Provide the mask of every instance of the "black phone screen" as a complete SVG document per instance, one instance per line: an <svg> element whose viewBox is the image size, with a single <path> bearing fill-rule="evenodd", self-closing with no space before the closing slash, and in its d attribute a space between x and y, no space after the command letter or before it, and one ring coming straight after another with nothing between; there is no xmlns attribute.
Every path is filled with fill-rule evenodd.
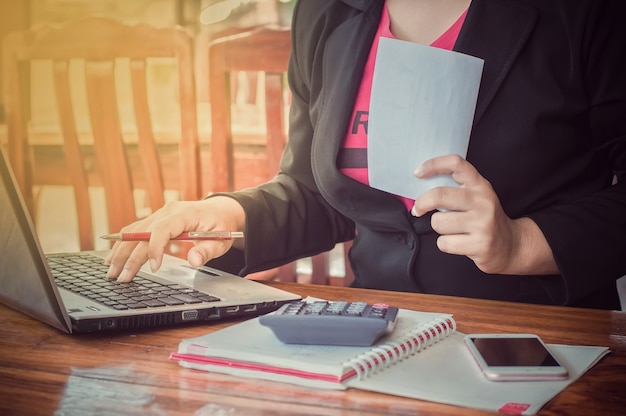
<svg viewBox="0 0 626 416"><path fill-rule="evenodd" d="M482 356L486 363L490 366L505 367L509 366L532 367L553 367L560 366L551 354L537 338L499 338L470 338Z"/></svg>

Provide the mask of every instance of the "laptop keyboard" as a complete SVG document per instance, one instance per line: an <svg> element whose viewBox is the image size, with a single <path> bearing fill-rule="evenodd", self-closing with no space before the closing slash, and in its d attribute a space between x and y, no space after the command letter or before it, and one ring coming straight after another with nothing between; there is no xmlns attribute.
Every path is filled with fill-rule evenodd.
<svg viewBox="0 0 626 416"><path fill-rule="evenodd" d="M76 255L53 256L48 258L48 263L58 286L102 304L118 310L139 309L172 305L199 304L199 303L220 301L219 298L196 290L191 288L173 283L160 283L137 275L130 283L120 283L106 277L108 266L104 264L102 258L88 254L78 254Z"/></svg>

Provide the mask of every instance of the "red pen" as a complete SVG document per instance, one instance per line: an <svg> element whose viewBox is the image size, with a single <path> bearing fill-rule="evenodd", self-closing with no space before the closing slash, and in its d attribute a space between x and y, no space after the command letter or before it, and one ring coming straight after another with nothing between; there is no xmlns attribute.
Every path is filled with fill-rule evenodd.
<svg viewBox="0 0 626 416"><path fill-rule="evenodd" d="M185 232L175 237L169 239L171 240L225 240L244 237L244 232L222 231L207 231L205 232ZM149 241L151 234L150 232L132 232L130 233L119 233L104 235L100 237L103 239L117 241Z"/></svg>

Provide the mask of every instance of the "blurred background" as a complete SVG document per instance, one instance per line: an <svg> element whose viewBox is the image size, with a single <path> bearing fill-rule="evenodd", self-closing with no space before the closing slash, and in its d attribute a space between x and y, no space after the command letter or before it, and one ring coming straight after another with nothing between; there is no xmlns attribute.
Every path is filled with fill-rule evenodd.
<svg viewBox="0 0 626 416"><path fill-rule="evenodd" d="M238 28L261 27L288 27L294 1L262 0L0 0L0 38L14 31L62 26L80 19L93 16L110 18L129 25L144 24L159 28L176 26L184 28L193 37L198 126L198 131L203 153L203 169L209 176L211 128L208 75L208 44L216 34ZM254 185L266 179L266 172L253 170L262 164L255 162L255 151L261 152L264 145L264 128L263 107L253 99L257 94L249 88L257 88L262 94L262 84L247 82L252 77L256 81L256 75L243 72L237 75L238 81L232 109L233 134L243 150L250 158L248 168L238 173L238 188ZM37 204L47 208L37 212L36 224L46 252L78 250L72 188L68 186L47 185L38 190ZM31 65L27 83L31 94L26 98L29 107L28 140L32 144L51 149L63 142L49 62L36 62ZM164 59L151 61L148 68L148 88L151 99L151 109L159 140L166 142L178 140L176 130L181 117L177 110L176 83L176 64L173 60ZM87 110L84 82L80 77L75 77L72 82L79 134L89 135L89 116ZM131 88L117 88L122 129L131 132L133 128ZM104 195L97 189L92 189L96 234L107 233L106 213L102 211ZM7 144L3 85L0 81L0 143ZM210 181L204 181L203 194L211 193ZM97 248L108 248L107 242L96 240ZM124 72L126 63L122 62L119 69L120 77ZM131 81L122 79L121 86Z"/></svg>

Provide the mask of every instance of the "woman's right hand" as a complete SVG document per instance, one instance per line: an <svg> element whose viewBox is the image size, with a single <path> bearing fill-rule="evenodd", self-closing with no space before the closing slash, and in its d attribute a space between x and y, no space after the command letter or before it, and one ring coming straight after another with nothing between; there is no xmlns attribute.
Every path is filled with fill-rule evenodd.
<svg viewBox="0 0 626 416"><path fill-rule="evenodd" d="M125 227L119 232L151 232L150 242L115 242L105 262L110 265L106 276L111 279L116 279L121 282L129 282L148 259L152 271L156 271L161 265L165 249L170 243L170 239L179 235L184 232L197 231L243 231L245 226L245 214L243 209L237 201L229 197L217 196L198 201L182 201L170 202L149 216ZM187 258L192 267L200 267L208 261L224 254L236 243L238 248L243 248L243 239L235 240L202 240L194 241L194 246L188 251Z"/></svg>

